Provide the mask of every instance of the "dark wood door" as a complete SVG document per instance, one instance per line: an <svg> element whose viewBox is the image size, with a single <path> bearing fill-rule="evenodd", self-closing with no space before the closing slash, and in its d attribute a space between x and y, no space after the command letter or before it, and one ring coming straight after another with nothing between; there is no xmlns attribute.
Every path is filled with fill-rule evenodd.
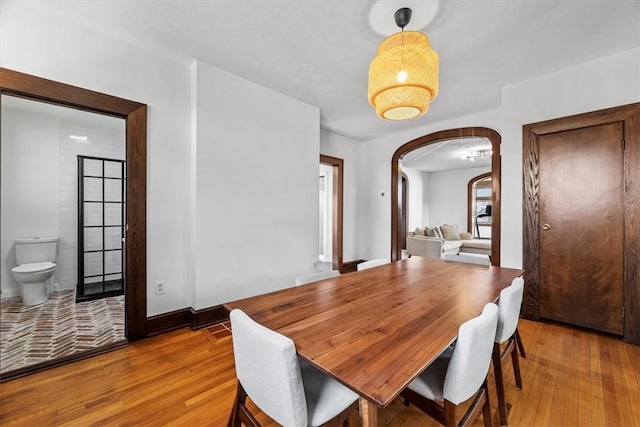
<svg viewBox="0 0 640 427"><path fill-rule="evenodd" d="M546 318L620 335L623 334L623 262L624 250L623 122L617 122L544 135L539 138L540 192L540 291L540 316Z"/></svg>

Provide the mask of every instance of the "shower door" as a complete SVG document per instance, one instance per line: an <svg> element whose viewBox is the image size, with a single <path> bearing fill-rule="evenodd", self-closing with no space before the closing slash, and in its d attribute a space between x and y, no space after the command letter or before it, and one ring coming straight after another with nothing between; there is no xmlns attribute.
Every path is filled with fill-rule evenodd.
<svg viewBox="0 0 640 427"><path fill-rule="evenodd" d="M87 156L78 156L78 272L77 301L84 301L124 294L124 276L123 265L125 222L125 161Z"/></svg>

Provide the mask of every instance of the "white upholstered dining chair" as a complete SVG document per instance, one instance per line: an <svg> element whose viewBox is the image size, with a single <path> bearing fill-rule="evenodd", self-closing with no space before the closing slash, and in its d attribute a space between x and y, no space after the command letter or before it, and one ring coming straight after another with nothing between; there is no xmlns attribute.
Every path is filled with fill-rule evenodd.
<svg viewBox="0 0 640 427"><path fill-rule="evenodd" d="M296 278L295 281L296 286L299 286L305 284L314 282L325 279L330 278L336 277L340 275L340 272L337 270L329 270L301 276Z"/></svg>
<svg viewBox="0 0 640 427"><path fill-rule="evenodd" d="M357 271L365 270L371 268L389 263L389 259L375 259L367 261L357 264Z"/></svg>
<svg viewBox="0 0 640 427"><path fill-rule="evenodd" d="M479 316L464 323L459 327L458 336L455 346L449 347L401 392L401 397L446 426L458 425L457 406L475 395L475 399L462 419L461 425L473 422L481 408L485 426L492 426L491 412L487 387L487 377L498 320L498 307L492 303L488 303ZM435 401L444 401L442 406Z"/></svg>
<svg viewBox="0 0 640 427"><path fill-rule="evenodd" d="M238 380L236 396L227 427L238 427L243 423L249 426L260 427L259 423L246 407L246 398L249 397L257 407L279 424L288 427L319 426L331 421L336 424L342 422L347 426L350 413L357 408L358 395L335 380L314 368L308 363L298 359L293 341L286 337L257 323L241 310L233 309L230 314L235 365Z"/></svg>
<svg viewBox="0 0 640 427"><path fill-rule="evenodd" d="M518 277L513 280L510 286L501 291L498 303L499 309L499 315L497 329L492 357L494 366L494 371L498 401L498 406L501 425L507 426L507 419L506 400L505 395L502 362L506 357L511 356L516 385L518 389L522 389L522 382L519 364L516 337L518 321L523 297L524 281L522 277ZM506 342L504 349L501 349L501 345Z"/></svg>

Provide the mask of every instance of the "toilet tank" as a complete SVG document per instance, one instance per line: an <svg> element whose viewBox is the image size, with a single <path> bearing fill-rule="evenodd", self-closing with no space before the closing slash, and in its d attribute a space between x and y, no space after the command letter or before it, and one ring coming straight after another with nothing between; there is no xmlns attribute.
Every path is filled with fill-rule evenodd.
<svg viewBox="0 0 640 427"><path fill-rule="evenodd" d="M16 261L18 265L43 262L56 262L57 241L57 237L35 237L33 238L28 238L18 239L14 240L16 256Z"/></svg>

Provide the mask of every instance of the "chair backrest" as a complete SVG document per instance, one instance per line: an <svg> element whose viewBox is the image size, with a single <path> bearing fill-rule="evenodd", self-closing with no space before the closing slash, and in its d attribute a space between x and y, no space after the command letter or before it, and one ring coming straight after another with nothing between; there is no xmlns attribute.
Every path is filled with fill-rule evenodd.
<svg viewBox="0 0 640 427"><path fill-rule="evenodd" d="M307 409L301 373L294 342L290 339L255 322L241 310L233 309L230 314L235 365L238 379L252 401L264 412L278 423L287 426L307 426Z"/></svg>
<svg viewBox="0 0 640 427"><path fill-rule="evenodd" d="M340 276L340 271L336 270L321 271L323 272L314 273L302 276L296 278L295 281L296 286L314 282L325 279Z"/></svg>
<svg viewBox="0 0 640 427"><path fill-rule="evenodd" d="M374 259L357 264L357 271L359 271L367 269L381 265L389 263L389 259Z"/></svg>
<svg viewBox="0 0 640 427"><path fill-rule="evenodd" d="M499 319L495 338L495 342L502 343L511 337L515 332L518 322L523 297L524 281L522 277L517 277L512 281L511 285L501 291L498 303L499 309Z"/></svg>
<svg viewBox="0 0 640 427"><path fill-rule="evenodd" d="M498 318L498 307L492 303L488 303L484 308L481 315L462 324L459 329L458 336L447 370L443 391L443 397L454 404L458 404L467 400L477 392L487 376L492 354Z"/></svg>

